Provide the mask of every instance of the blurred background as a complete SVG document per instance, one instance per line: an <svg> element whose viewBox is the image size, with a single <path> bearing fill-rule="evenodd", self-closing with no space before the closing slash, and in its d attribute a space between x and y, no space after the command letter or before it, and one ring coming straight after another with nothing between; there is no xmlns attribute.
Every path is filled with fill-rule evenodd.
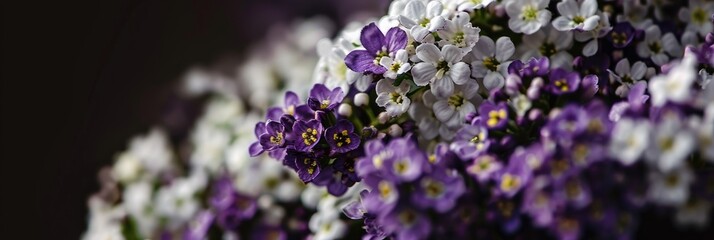
<svg viewBox="0 0 714 240"><path fill-rule="evenodd" d="M152 126L163 126L174 140L184 137L197 114L201 112L201 99L188 100L180 96L177 90L180 80L189 69L198 67L234 77L237 64L245 57L252 44L263 39L272 24L289 24L293 20L320 15L334 21L334 29L339 29L351 16L383 14L388 3L384 0L351 1L331 0L176 0L170 1L148 0L104 1L82 1L3 3L2 148L3 201L1 215L10 222L1 225L23 239L77 239L86 228L87 214L87 197L98 190L97 174L101 167L112 163L116 154L126 148L132 136L148 132Z"/></svg>

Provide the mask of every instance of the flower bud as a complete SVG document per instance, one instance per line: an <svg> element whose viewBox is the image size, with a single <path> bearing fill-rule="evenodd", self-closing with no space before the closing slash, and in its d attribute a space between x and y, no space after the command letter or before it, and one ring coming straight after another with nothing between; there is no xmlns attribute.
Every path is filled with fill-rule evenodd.
<svg viewBox="0 0 714 240"><path fill-rule="evenodd" d="M378 116L378 121L382 124L384 124L389 121L390 117L386 112L381 112Z"/></svg>
<svg viewBox="0 0 714 240"><path fill-rule="evenodd" d="M342 103L338 108L338 114L339 114L343 116L348 117L352 115L352 109L351 105L344 103Z"/></svg>
<svg viewBox="0 0 714 240"><path fill-rule="evenodd" d="M398 137L402 135L403 131L401 127L397 124L394 124L390 126L388 130L389 135L393 137Z"/></svg>
<svg viewBox="0 0 714 240"><path fill-rule="evenodd" d="M354 102L356 106L365 106L369 104L369 98L368 94L364 93L357 93L354 97Z"/></svg>

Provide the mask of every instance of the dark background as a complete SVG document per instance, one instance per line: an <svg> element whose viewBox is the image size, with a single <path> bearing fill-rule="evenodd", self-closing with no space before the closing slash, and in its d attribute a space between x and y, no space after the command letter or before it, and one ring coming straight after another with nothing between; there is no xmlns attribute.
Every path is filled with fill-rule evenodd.
<svg viewBox="0 0 714 240"><path fill-rule="evenodd" d="M376 8L373 1L353 0L195 0L191 1L177 0L95 0L91 1L3 2L2 65L2 114L0 118L2 141L0 211L2 239L77 239L86 227L86 198L99 189L96 176L100 167L111 164L114 154L124 149L132 136L147 132L152 126L169 124L164 116L174 113L178 106L188 106L191 111L179 114L190 116L198 111L196 103L180 101L175 92L175 84L188 67L197 65L212 66L228 57L239 57L249 44L261 38L271 23L323 13L332 18L349 11ZM672 231L669 222L647 215L648 220L640 226L639 236L646 239L669 235L684 239L697 239L713 231L686 233ZM188 128L188 121L172 125L175 129ZM337 8L335 2L351 3L349 8Z"/></svg>
<svg viewBox="0 0 714 240"><path fill-rule="evenodd" d="M177 82L189 67L199 65L210 67L227 58L240 58L242 52L253 42L261 39L271 24L321 14L335 19L339 12L376 8L375 1L352 1L350 9L337 8L334 0L264 0L258 1L236 0L122 0L93 0L89 1L3 1L2 70L2 156L0 168L2 178L0 239L6 239L8 229L13 239L78 239L86 227L87 210L86 201L88 196L99 189L96 175L101 167L111 164L114 155L124 149L132 136L145 133L153 126L167 124L165 116L184 104L175 93ZM196 113L197 104L189 102L189 115ZM188 128L190 121L174 126Z"/></svg>

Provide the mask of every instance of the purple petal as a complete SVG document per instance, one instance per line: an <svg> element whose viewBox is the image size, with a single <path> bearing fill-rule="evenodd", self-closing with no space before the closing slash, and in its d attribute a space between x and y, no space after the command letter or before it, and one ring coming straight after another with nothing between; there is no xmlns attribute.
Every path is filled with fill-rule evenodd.
<svg viewBox="0 0 714 240"><path fill-rule="evenodd" d="M348 54L345 58L345 63L349 69L356 72L363 73L370 73L381 74L385 72L387 69L374 63L375 57L374 55L369 53L365 50L354 50Z"/></svg>
<svg viewBox="0 0 714 240"><path fill-rule="evenodd" d="M263 153L265 151L259 142L255 142L251 144L249 148L249 153L251 157L254 157L259 155Z"/></svg>
<svg viewBox="0 0 714 240"><path fill-rule="evenodd" d="M386 37L387 51L391 53L395 53L398 50L403 49L406 47L407 41L407 33L398 27L393 27L387 32Z"/></svg>
<svg viewBox="0 0 714 240"><path fill-rule="evenodd" d="M360 41L367 51L369 53L373 55L382 50L382 48L385 44L385 37L384 35L374 22L366 26L362 29L361 34Z"/></svg>

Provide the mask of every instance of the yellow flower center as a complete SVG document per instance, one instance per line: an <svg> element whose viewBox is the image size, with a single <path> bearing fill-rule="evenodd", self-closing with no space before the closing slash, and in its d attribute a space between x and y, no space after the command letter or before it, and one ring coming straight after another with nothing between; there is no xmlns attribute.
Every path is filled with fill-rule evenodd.
<svg viewBox="0 0 714 240"><path fill-rule="evenodd" d="M316 142L317 142L317 129L309 128L307 130L301 134L301 136L305 145L310 145Z"/></svg>

